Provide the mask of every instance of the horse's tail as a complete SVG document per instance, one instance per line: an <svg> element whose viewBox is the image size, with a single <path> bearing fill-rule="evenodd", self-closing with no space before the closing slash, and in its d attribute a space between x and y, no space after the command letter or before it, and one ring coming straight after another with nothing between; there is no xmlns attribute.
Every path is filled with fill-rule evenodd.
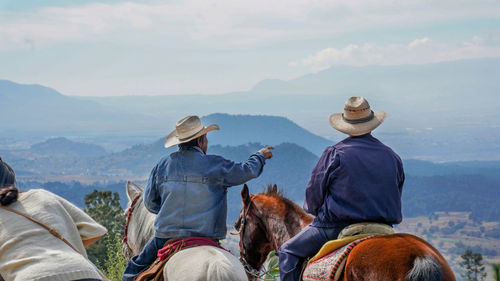
<svg viewBox="0 0 500 281"><path fill-rule="evenodd" d="M413 267L407 275L407 281L443 281L443 276L440 263L431 255L426 255L423 257L417 257L414 261Z"/></svg>

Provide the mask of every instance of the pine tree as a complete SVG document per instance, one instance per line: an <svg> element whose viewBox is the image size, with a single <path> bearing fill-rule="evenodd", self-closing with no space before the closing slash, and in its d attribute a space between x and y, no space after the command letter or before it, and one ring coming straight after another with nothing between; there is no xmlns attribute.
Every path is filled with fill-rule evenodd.
<svg viewBox="0 0 500 281"><path fill-rule="evenodd" d="M479 281L484 280L486 276L485 267L482 262L483 258L481 254L473 252L469 248L462 256L461 254L462 261L458 264L466 271L461 274L465 281Z"/></svg>
<svg viewBox="0 0 500 281"><path fill-rule="evenodd" d="M119 195L117 192L105 191L99 191L95 190L91 193L86 195L84 199L86 207L85 212L106 228L109 232L97 242L89 247L87 251L89 259L101 268L105 267L105 262L108 257L108 244L114 244L116 237L122 236L125 219L123 214L123 210L120 205Z"/></svg>

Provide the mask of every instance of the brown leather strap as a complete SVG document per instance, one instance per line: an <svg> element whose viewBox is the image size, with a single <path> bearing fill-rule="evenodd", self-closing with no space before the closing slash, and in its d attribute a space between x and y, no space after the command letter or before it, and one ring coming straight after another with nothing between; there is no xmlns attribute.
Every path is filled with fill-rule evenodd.
<svg viewBox="0 0 500 281"><path fill-rule="evenodd" d="M11 208L6 206L0 206L2 208L22 216L43 227L46 229L53 235L61 240L65 243L75 251L81 254L74 246L61 235L54 229L33 218L28 215Z"/></svg>
<svg viewBox="0 0 500 281"><path fill-rule="evenodd" d="M28 215L9 207L0 205L0 208L4 209L22 216L39 225L48 230L52 235L61 240L68 245L68 246L81 255L85 257L82 253L78 250L67 240L53 228L52 228L37 220L33 218ZM102 278L107 281L109 280L93 263L89 261L94 267Z"/></svg>

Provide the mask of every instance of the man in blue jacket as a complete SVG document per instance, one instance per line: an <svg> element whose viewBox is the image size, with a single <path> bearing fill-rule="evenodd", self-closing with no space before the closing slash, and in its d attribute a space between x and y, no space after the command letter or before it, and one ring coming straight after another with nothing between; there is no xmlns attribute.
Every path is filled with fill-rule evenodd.
<svg viewBox="0 0 500 281"><path fill-rule="evenodd" d="M334 145L326 148L312 172L306 191L304 209L309 213L316 216L312 223L304 228L301 232L282 245L279 252L280 281L299 281L303 262L305 258L316 254L325 242L335 239L343 228L351 224L362 222L375 222L391 225L400 223L402 219L401 208L401 194L404 181L404 174L402 162L399 156L391 149L372 136L370 132L380 125L386 117L386 113L382 111L372 111L367 101L362 97L351 97L346 101L343 113L333 114L329 117L330 125L339 131L349 135L349 137Z"/></svg>
<svg viewBox="0 0 500 281"><path fill-rule="evenodd" d="M203 126L198 116L187 116L177 122L175 130L166 137L165 144L167 148L178 144L179 150L163 158L153 169L143 195L145 207L151 212L157 214L155 222L155 236L144 247L141 253L130 260L123 275L122 280L132 280L141 272L148 268L157 256L157 251L163 247L168 239L183 237L207 237L215 240L224 239L226 234L227 199L226 194L228 187L242 184L259 176L262 172L266 159L272 158L272 147L266 147L251 155L248 160L242 163L236 163L216 155L207 155L208 140L206 134L211 131L220 129L217 125Z"/></svg>

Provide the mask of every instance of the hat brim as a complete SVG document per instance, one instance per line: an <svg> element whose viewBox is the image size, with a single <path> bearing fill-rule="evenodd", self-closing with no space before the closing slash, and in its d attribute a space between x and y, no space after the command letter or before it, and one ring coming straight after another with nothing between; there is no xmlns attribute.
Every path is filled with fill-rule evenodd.
<svg viewBox="0 0 500 281"><path fill-rule="evenodd" d="M175 131L174 129L166 138L164 143L164 147L167 148L183 143L185 143L197 138L211 131L215 130L219 130L220 128L218 125L214 124L202 128L204 129L201 130L201 131L191 137L187 139L182 140L182 141L178 138L176 129Z"/></svg>
<svg viewBox="0 0 500 281"><path fill-rule="evenodd" d="M342 118L342 113L338 113L330 115L329 118L330 125L335 129L343 133L347 134L351 136L358 136L363 135L369 133L379 126L383 122L386 117L387 113L383 111L373 111L375 117L369 121L361 123L353 124L347 122Z"/></svg>

